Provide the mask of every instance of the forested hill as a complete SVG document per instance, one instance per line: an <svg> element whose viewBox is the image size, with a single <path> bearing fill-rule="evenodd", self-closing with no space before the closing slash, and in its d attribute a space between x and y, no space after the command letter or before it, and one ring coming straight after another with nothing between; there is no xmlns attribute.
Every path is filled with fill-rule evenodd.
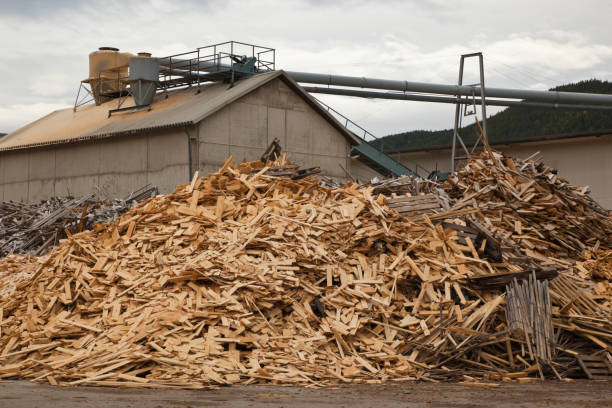
<svg viewBox="0 0 612 408"><path fill-rule="evenodd" d="M490 117L487 122L489 141L493 144L536 138L547 135L604 130L612 129L612 111L563 111L559 110L510 107ZM385 151L393 151L448 148L452 142L452 129L438 131L416 130L388 136L382 138ZM593 79L560 86L550 90L554 91L561 91L612 94L612 82ZM474 116L467 116L462 119L464 123L470 121L471 125L464 127L461 133L466 144L472 144L476 137ZM449 124L453 118L449 117ZM481 111L478 106L477 112Z"/></svg>

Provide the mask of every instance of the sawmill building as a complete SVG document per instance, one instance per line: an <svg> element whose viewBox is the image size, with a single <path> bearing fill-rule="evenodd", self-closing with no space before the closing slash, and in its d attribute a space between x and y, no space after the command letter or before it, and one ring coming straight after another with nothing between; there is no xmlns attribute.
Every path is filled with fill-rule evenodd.
<svg viewBox="0 0 612 408"><path fill-rule="evenodd" d="M118 106L115 100L56 111L0 139L0 200L36 201L54 196L81 195L92 192L99 192L109 197L122 197L146 185L157 185L162 193L171 192L177 184L187 183L196 171L201 175L216 171L230 155L237 161L258 159L274 139L279 139L282 150L291 160L303 167L319 167L327 176L344 179L351 170L350 148L359 141L283 71L271 71L242 79L232 84L218 82L200 86L198 93L191 87L158 93L146 109L109 112ZM128 99L123 107L128 107L136 102Z"/></svg>

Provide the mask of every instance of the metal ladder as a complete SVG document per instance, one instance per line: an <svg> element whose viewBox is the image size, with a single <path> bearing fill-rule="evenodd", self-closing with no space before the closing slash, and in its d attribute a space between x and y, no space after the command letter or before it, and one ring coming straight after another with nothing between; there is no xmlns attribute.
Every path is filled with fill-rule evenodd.
<svg viewBox="0 0 612 408"><path fill-rule="evenodd" d="M457 162L469 159L476 150L480 140L479 137L470 151L466 146L459 132L461 125L461 106L464 105L464 110L463 115L466 116L476 113L475 92L474 84L473 88L472 103L469 103L469 97L462 98L461 95L457 95L457 99L455 112L454 125L451 159L451 172L455 171ZM463 85L464 62L466 58L474 57L478 57L479 61L480 89L482 124L483 136L487 139L486 105L484 75L484 65L482 51L477 53L463 54L460 58L460 62L458 82L459 87ZM457 141L460 144L466 156L457 156ZM472 104L474 108L473 113L467 113L467 107Z"/></svg>

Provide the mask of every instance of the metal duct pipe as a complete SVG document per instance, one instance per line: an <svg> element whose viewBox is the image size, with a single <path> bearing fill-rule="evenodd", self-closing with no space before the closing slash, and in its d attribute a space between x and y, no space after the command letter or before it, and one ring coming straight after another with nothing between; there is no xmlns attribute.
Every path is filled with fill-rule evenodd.
<svg viewBox="0 0 612 408"><path fill-rule="evenodd" d="M405 100L427 102L446 103L453 104L457 103L457 97L450 97L423 95L392 93L333 88L314 87L304 86L303 89L311 93L349 96L366 98L379 99ZM535 108L547 108L569 110L589 110L612 111L612 106L596 105L553 104L547 103L524 101L517 101L494 99L486 99L487 106L497 106ZM482 99L476 97L475 104L480 105Z"/></svg>
<svg viewBox="0 0 612 408"><path fill-rule="evenodd" d="M219 80L214 78L211 79L211 73L200 73L196 71L191 71L193 72L183 70L175 69L166 69L164 72L174 76L180 76L194 80L200 79L201 82L205 82Z"/></svg>
<svg viewBox="0 0 612 408"><path fill-rule="evenodd" d="M213 61L200 61L198 63L191 67L192 70L203 71L209 72L218 70L223 69L229 69L232 67L226 64L219 64ZM165 57L160 59L159 57L160 65L166 68L170 68L171 65L173 70L176 68L186 69L190 68L190 60L186 59L178 59Z"/></svg>
<svg viewBox="0 0 612 408"><path fill-rule="evenodd" d="M286 73L297 82L328 85L390 90L406 92L414 92L453 95L471 96L480 94L480 86L462 86L391 80L371 78L321 74L287 71ZM494 97L516 99L525 99L542 102L577 104L583 103L592 104L612 104L612 95L549 91L542 91L496 88L485 87L486 97Z"/></svg>
<svg viewBox="0 0 612 408"><path fill-rule="evenodd" d="M290 71L285 71L295 82L340 86L390 90L406 92L416 92L437 94L470 96L480 94L480 86L465 86L437 84L358 77L332 75ZM612 105L612 95L551 91L540 91L485 87L486 97L493 97L515 99L526 99L530 101L547 102L552 105L542 106L524 104L520 106L555 108L554 104L565 104L564 109L580 109L569 107L573 104L587 103L592 104ZM204 79L206 75L179 69L175 69L175 64L181 68L189 68L189 60L177 59L172 59L171 75L199 77ZM221 69L231 69L230 65L216 63L212 61L202 61L197 64L199 71L209 72ZM161 67L170 68L170 58L159 58ZM499 106L519 106L514 104L501 105L501 100L491 104L487 98L487 104ZM410 99L415 101L440 102L445 102L442 100ZM386 98L390 99L409 99L407 98ZM381 97L373 95L369 97ZM594 107L583 109L595 109ZM349 95L338 93L338 95Z"/></svg>
<svg viewBox="0 0 612 408"><path fill-rule="evenodd" d="M172 68L174 69L165 69L164 72L172 75L177 76L188 77L196 79L199 77L201 78L205 77L209 75L208 73L204 74L202 74L198 72L193 72L182 70L176 69Z"/></svg>

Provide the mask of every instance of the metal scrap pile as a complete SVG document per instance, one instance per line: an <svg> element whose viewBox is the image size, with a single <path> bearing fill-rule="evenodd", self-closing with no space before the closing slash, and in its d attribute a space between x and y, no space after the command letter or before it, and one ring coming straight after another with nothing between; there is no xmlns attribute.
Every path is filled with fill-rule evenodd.
<svg viewBox="0 0 612 408"><path fill-rule="evenodd" d="M407 380L486 382L603 375L612 345L611 294L598 284L611 278L590 272L610 259L600 254L610 251L610 219L585 194L534 163L509 159L497 154L483 154L474 158L443 187L453 199L445 206L442 193L437 203L395 191L386 196L375 192L375 186L324 187L314 178L283 175L283 163L274 163L271 169L260 162L233 164L231 159L216 173L177 187L172 194L147 199L114 221L71 236L48 254L31 280L19 286L12 296L0 300L0 378L27 379L62 385L90 385L152 387L199 387L224 384L278 383L322 386L339 382L377 382Z"/></svg>
<svg viewBox="0 0 612 408"><path fill-rule="evenodd" d="M97 198L93 193L79 198L65 197L56 197L38 203L8 202L0 202L0 257L12 253L29 254L38 256L44 254L51 248L56 245L69 234L73 234L89 229L96 224L109 222L128 211L133 204L147 197L157 194L157 187L142 189L122 200L118 199L112 200Z"/></svg>

